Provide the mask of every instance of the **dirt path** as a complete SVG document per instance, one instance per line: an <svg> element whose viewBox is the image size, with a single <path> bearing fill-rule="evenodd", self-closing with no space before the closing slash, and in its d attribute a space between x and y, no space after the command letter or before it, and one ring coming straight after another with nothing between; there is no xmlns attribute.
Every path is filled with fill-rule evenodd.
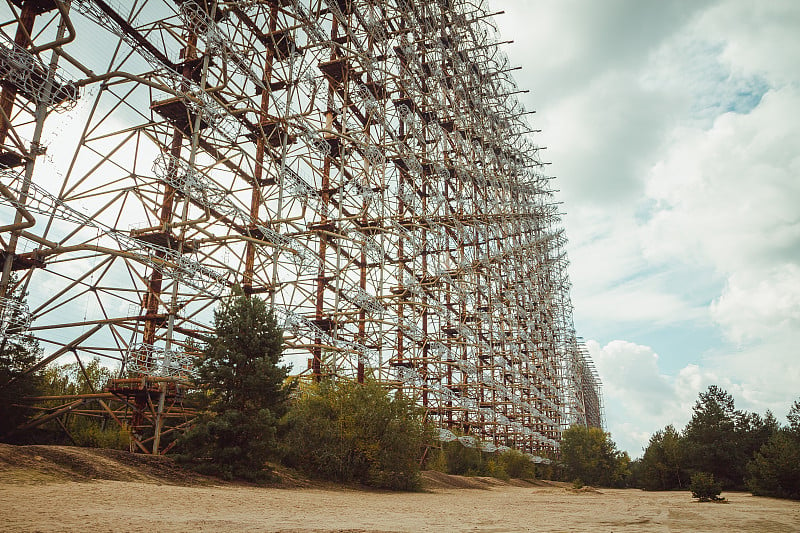
<svg viewBox="0 0 800 533"><path fill-rule="evenodd" d="M800 502L760 498L741 493L728 493L729 504L700 504L692 502L688 492L650 493L634 490L606 490L574 493L561 486L513 486L484 481L463 481L464 485L485 488L452 488L436 478L427 493L392 493L332 488L261 488L232 485L211 485L191 479L189 486L153 478L124 481L109 479L75 482L6 462L0 473L0 531L127 531L131 532L210 531L290 531L296 532L341 531L357 532L398 531L416 532L471 531L493 532L522 531L652 532L656 531L717 532L800 532Z"/></svg>

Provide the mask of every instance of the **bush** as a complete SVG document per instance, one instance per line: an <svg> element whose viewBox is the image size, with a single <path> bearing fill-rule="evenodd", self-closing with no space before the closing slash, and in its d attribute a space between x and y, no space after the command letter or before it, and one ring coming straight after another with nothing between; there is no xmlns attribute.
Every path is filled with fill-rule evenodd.
<svg viewBox="0 0 800 533"><path fill-rule="evenodd" d="M484 455L479 449L466 446L457 440L451 442L443 443L442 450L444 454L446 466L446 472L453 475L476 476L485 476L492 475L489 469L488 462L484 460Z"/></svg>
<svg viewBox="0 0 800 533"><path fill-rule="evenodd" d="M488 476L506 480L513 478L531 480L536 478L536 465L524 454L516 450L511 449L497 453L488 453L472 447L468 447L457 441L443 443L440 449L431 450L426 461L426 468L454 475L475 476Z"/></svg>
<svg viewBox="0 0 800 533"><path fill-rule="evenodd" d="M495 456L487 460L485 464L486 475L499 479L507 481L511 479L511 477L507 471L504 464L499 461L499 456Z"/></svg>
<svg viewBox="0 0 800 533"><path fill-rule="evenodd" d="M531 480L536 478L536 469L534 463L524 454L516 450L511 449L505 451L498 455L496 461L510 478L514 478Z"/></svg>
<svg viewBox="0 0 800 533"><path fill-rule="evenodd" d="M444 473L447 473L447 466L445 453L441 447L430 447L428 449L423 462L423 469L436 471Z"/></svg>
<svg viewBox="0 0 800 533"><path fill-rule="evenodd" d="M690 489L693 498L697 498L700 502L713 501L719 501L723 499L719 497L722 490L722 484L714 480L714 475L706 472L697 472L691 476Z"/></svg>
<svg viewBox="0 0 800 533"><path fill-rule="evenodd" d="M507 448L503 451L489 452L483 451L479 448L465 445L459 439L448 442L442 442L441 448L433 449L429 453L425 463L426 468L453 475L470 476L488 476L504 480L508 480L512 478L530 480L537 479L537 467L528 456L517 450Z"/></svg>
<svg viewBox="0 0 800 533"><path fill-rule="evenodd" d="M377 487L398 490L417 490L420 486L420 461L424 447L433 441L433 431L423 420L421 410L409 399L400 394L391 395L379 384L372 382L361 384L351 382L326 380L303 389L293 403L285 419L284 458L287 464L316 477L343 482L358 482Z"/></svg>
<svg viewBox="0 0 800 533"><path fill-rule="evenodd" d="M70 429L70 434L77 446L112 449L123 450L129 450L131 441L129 430L125 427L119 427L115 422L109 427L104 427L96 421L83 419L75 419Z"/></svg>

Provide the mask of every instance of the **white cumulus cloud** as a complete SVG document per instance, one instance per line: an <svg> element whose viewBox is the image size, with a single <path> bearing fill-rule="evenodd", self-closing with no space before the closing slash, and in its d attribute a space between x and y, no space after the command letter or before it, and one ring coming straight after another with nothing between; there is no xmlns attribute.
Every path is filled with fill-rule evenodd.
<svg viewBox="0 0 800 533"><path fill-rule="evenodd" d="M508 49L513 64L521 64L520 87L532 90L524 104L538 111L533 126L543 130L536 140L549 148L543 153L565 206L577 330L592 340L587 343L604 383L608 426L622 447L637 456L648 435L671 422L681 428L689 418L698 393L714 383L732 392L739 408L761 413L770 408L780 420L798 394L800 343L800 125L800 37L800 1L725 0L634 3L616 0L599 4L591 1L533 2L502 2L507 13L498 19L503 37L517 41ZM701 336L705 343L701 349L691 343ZM669 361L656 355L669 353Z"/></svg>

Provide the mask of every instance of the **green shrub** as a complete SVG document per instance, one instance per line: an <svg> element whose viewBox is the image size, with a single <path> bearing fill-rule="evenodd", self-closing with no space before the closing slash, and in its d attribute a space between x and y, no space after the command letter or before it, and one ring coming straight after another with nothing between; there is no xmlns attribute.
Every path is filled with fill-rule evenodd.
<svg viewBox="0 0 800 533"><path fill-rule="evenodd" d="M496 455L486 461L485 466L486 474L492 477L503 480L507 480L511 479L511 477L506 469L506 465L499 460L499 456Z"/></svg>
<svg viewBox="0 0 800 533"><path fill-rule="evenodd" d="M510 449L503 452L498 455L496 461L510 478L514 478L531 480L536 478L536 469L534 463L524 454L514 449Z"/></svg>
<svg viewBox="0 0 800 533"><path fill-rule="evenodd" d="M105 427L98 422L81 418L76 418L70 425L70 434L76 445L79 446L123 450L129 450L131 440L128 429L119 427L116 423L112 423Z"/></svg>
<svg viewBox="0 0 800 533"><path fill-rule="evenodd" d="M539 479L555 480L563 478L563 473L561 467L557 462L554 461L549 464L539 464L535 465L535 469L536 477Z"/></svg>
<svg viewBox="0 0 800 533"><path fill-rule="evenodd" d="M466 446L457 440L451 442L443 443L443 448L447 467L446 472L449 474L471 476L484 476L491 475L485 460L484 455L479 449Z"/></svg>
<svg viewBox="0 0 800 533"><path fill-rule="evenodd" d="M483 452L479 449L466 446L458 441L442 443L442 448L431 451L426 461L426 468L443 472L454 475L475 476L489 476L505 480L513 478L532 480L536 478L536 465L524 454L516 450L510 449L503 452L493 453Z"/></svg>
<svg viewBox="0 0 800 533"><path fill-rule="evenodd" d="M625 486L626 480L630 472L629 466L630 460L627 453L618 451L610 435L599 428L574 425L562 433L561 452L561 460L564 470L565 480L578 478L593 486L618 487Z"/></svg>
<svg viewBox="0 0 800 533"><path fill-rule="evenodd" d="M361 384L351 382L326 380L300 391L284 421L285 434L283 440L285 463L316 477L343 482L358 482L377 487L398 490L414 490L420 487L420 461L423 449L433 441L433 431L423 420L421 410L409 399L400 394L391 395L379 384L372 382Z"/></svg>
<svg viewBox="0 0 800 533"><path fill-rule="evenodd" d="M441 447L429 448L422 467L427 470L432 470L444 473L447 473L447 466L445 452Z"/></svg>
<svg viewBox="0 0 800 533"><path fill-rule="evenodd" d="M722 490L722 486L720 482L715 481L713 474L705 472L697 472L691 476L690 489L693 498L697 498L700 502L711 501L718 501L723 499L719 497Z"/></svg>

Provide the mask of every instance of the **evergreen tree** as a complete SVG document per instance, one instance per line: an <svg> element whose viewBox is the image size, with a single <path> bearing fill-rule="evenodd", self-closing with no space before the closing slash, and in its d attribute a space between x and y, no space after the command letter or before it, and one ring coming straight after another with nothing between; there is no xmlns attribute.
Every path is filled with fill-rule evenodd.
<svg viewBox="0 0 800 533"><path fill-rule="evenodd" d="M756 495L800 499L800 401L795 401L787 417L789 421L789 426L778 430L772 434L768 442L762 446L753 459L747 466L749 476L747 482L748 488Z"/></svg>
<svg viewBox="0 0 800 533"><path fill-rule="evenodd" d="M789 427L788 429L800 437L800 400L795 400L787 415L787 419L789 422Z"/></svg>
<svg viewBox="0 0 800 533"><path fill-rule="evenodd" d="M661 430L657 431L650 439L639 466L637 483L643 488L650 490L669 490L677 488L682 488L688 479L684 466L684 460L680 436L671 424Z"/></svg>
<svg viewBox="0 0 800 533"><path fill-rule="evenodd" d="M741 485L743 480L742 470L746 462L738 449L736 425L736 420L739 415L735 410L733 396L715 385L708 387L706 392L700 393L699 398L694 407L692 417L684 431L684 440L687 466L695 472L708 472L726 488L735 488Z"/></svg>
<svg viewBox="0 0 800 533"><path fill-rule="evenodd" d="M199 366L198 386L206 390L207 407L193 427L180 439L178 460L192 464L199 471L229 478L238 478L256 481L270 478L270 473L264 464L274 454L277 447L276 432L278 421L286 413L289 388L285 382L289 372L288 367L279 365L283 346L282 331L278 328L273 314L258 297L247 298L238 290L214 314L214 332L203 349L203 359Z"/></svg>
<svg viewBox="0 0 800 533"><path fill-rule="evenodd" d="M28 322L24 316L25 297L15 290L5 302L0 302L0 364L0 437L9 433L29 419L32 411L20 403L20 398L38 395L44 382L41 372L25 372L40 359L41 351L37 341L25 331L21 324ZM22 306L11 305L12 302L21 302ZM15 281L12 277L10 287Z"/></svg>
<svg viewBox="0 0 800 533"><path fill-rule="evenodd" d="M751 460L754 456L770 439L780 428L779 423L772 413L768 410L763 418L756 413L742 412L737 418L736 424L737 434L737 442L740 455L744 464ZM739 472L746 477L746 470L740 467Z"/></svg>
<svg viewBox="0 0 800 533"><path fill-rule="evenodd" d="M705 393L700 393L699 398L695 405L692 418L684 431L684 449L687 467L696 472L708 472L727 489L745 489L746 465L777 429L777 422L770 412L763 419L759 415L735 410L733 397L721 388L711 385Z"/></svg>

